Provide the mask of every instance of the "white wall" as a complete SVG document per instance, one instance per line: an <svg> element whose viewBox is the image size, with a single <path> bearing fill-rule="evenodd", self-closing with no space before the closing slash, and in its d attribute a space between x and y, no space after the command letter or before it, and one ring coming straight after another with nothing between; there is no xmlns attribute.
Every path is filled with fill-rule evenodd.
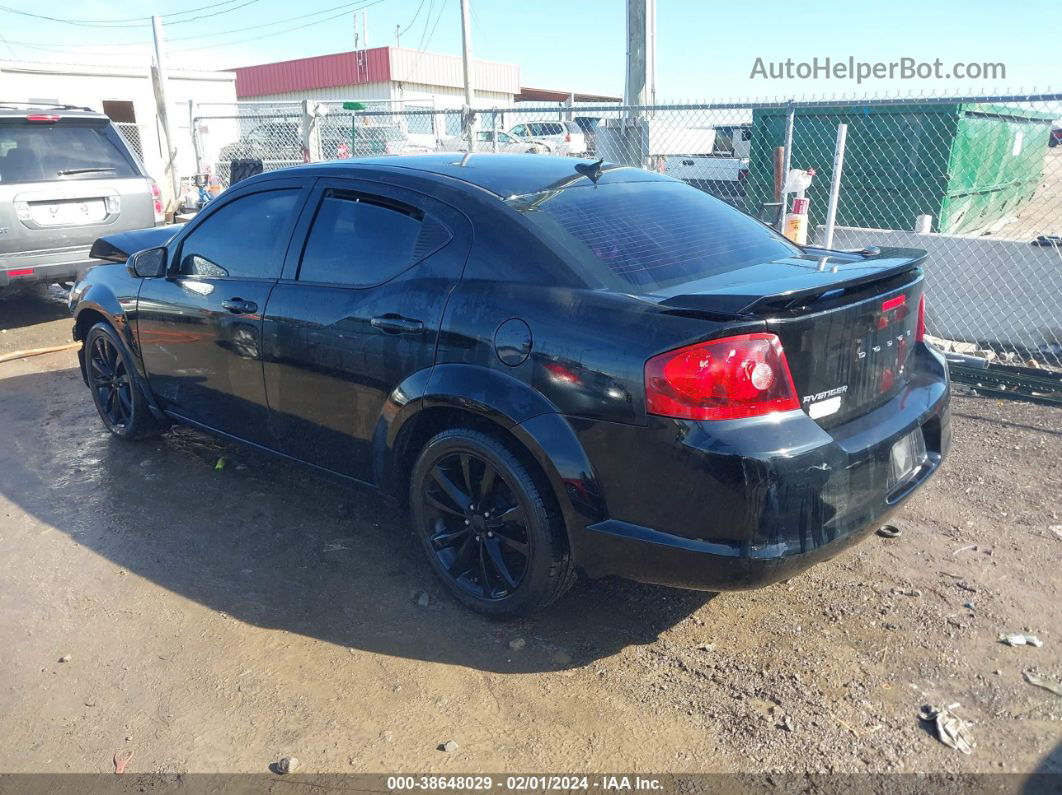
<svg viewBox="0 0 1062 795"><path fill-rule="evenodd" d="M1062 344L1062 251L1050 246L1037 246L1025 241L876 229L840 227L835 229L834 249L859 249L869 245L922 249L928 253L925 267L927 330L935 336L956 340L986 343L995 346L1041 349L1058 353ZM816 228L818 241L823 239L824 227Z"/></svg>
<svg viewBox="0 0 1062 795"><path fill-rule="evenodd" d="M391 82L434 86L456 89L463 95L463 62L461 56L423 51L415 49L390 47L388 51ZM472 66L472 84L490 93L514 95L520 91L519 65L473 59Z"/></svg>

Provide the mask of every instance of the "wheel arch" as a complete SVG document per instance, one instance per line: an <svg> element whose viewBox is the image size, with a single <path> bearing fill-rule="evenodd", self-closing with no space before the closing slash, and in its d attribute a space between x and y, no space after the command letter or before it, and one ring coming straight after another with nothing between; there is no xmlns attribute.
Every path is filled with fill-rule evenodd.
<svg viewBox="0 0 1062 795"><path fill-rule="evenodd" d="M74 340L84 342L91 328L100 321L110 325L126 348L133 363L133 374L139 388L145 398L151 413L158 419L164 418L164 414L159 407L150 388L137 341L127 314L117 297L102 285L92 285L79 300L74 311L74 321L73 336ZM87 383L87 375L85 363L85 349L84 344L78 351L79 363L83 379Z"/></svg>
<svg viewBox="0 0 1062 795"><path fill-rule="evenodd" d="M562 513L568 537L592 522L602 521L607 515L595 472L570 423L540 392L504 373L481 366L450 364L437 366L430 372L413 376L392 393L379 420L374 439L374 465L376 480L383 490L404 503L407 496L410 471L420 451L432 436L449 427L471 427L488 433L503 442L537 474Z"/></svg>
<svg viewBox="0 0 1062 795"><path fill-rule="evenodd" d="M72 334L75 341L85 342L89 331L97 322L104 322L111 326L129 348L129 335L126 314L120 303L114 294L101 285L91 285L79 299L74 310L74 324ZM84 352L84 345L78 352L83 379L86 379Z"/></svg>

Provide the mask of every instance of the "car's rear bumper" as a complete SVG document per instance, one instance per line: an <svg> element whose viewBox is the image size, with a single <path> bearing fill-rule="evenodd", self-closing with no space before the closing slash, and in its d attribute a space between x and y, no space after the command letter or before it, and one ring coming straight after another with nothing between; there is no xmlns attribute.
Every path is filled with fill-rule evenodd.
<svg viewBox="0 0 1062 795"><path fill-rule="evenodd" d="M102 262L89 257L91 245L81 247L22 252L9 254L0 254L0 288L13 284L34 283L50 283L64 281L78 281L88 270Z"/></svg>
<svg viewBox="0 0 1062 795"><path fill-rule="evenodd" d="M749 589L785 579L848 548L885 522L938 468L950 444L949 399L946 366L942 357L924 348L918 369L901 395L863 416L827 432L800 410L752 420L705 423L656 420L650 426L627 431L611 426L607 435L587 426L579 435L595 470L609 517L570 533L575 559L592 576L617 575L641 581L702 590ZM889 491L890 452L897 441L919 428L925 437L928 459L908 478Z"/></svg>

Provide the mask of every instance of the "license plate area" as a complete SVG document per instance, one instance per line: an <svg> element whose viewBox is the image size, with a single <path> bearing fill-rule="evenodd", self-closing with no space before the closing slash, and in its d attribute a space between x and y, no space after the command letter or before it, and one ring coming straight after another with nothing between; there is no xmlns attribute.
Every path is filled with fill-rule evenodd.
<svg viewBox="0 0 1062 795"><path fill-rule="evenodd" d="M103 198L87 198L49 202L34 202L29 204L31 220L41 227L64 226L75 226L99 223L105 220L108 214Z"/></svg>
<svg viewBox="0 0 1062 795"><path fill-rule="evenodd" d="M904 436L893 444L890 454L888 489L889 494L910 479L923 465L927 459L927 450L923 431L920 426Z"/></svg>

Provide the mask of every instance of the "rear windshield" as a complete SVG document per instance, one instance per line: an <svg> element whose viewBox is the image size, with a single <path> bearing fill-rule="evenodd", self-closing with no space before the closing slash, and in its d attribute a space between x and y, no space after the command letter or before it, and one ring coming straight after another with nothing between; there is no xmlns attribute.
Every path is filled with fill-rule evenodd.
<svg viewBox="0 0 1062 795"><path fill-rule="evenodd" d="M606 183L597 187L579 187L510 200L510 205L525 214L550 240L570 254L580 266L605 285L638 292L648 292L742 268L746 266L800 253L799 249L760 222L701 191L679 182L661 182Z"/></svg>
<svg viewBox="0 0 1062 795"><path fill-rule="evenodd" d="M20 120L0 120L0 184L100 178L131 177L138 175L134 165L112 137L116 135L107 124L90 124L65 122L37 123Z"/></svg>

